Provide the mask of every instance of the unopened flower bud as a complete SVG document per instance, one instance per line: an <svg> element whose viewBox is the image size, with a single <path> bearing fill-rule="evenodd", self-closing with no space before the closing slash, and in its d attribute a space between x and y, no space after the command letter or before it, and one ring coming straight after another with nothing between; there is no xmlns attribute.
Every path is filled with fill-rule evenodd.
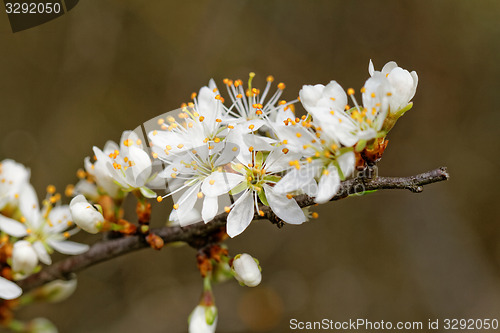
<svg viewBox="0 0 500 333"><path fill-rule="evenodd" d="M89 203L83 195L78 195L72 199L70 205L70 209L73 220L74 223L84 230L90 233L94 234L99 232L100 225L104 222L104 218L101 212L98 211L93 205Z"/></svg>
<svg viewBox="0 0 500 333"><path fill-rule="evenodd" d="M38 257L31 243L24 240L20 240L15 243L13 247L12 258L12 268L14 272L23 276L31 274L35 269L38 264Z"/></svg>
<svg viewBox="0 0 500 333"><path fill-rule="evenodd" d="M191 312L189 319L189 333L214 333L216 329L217 321L218 317L217 313L217 309L214 305L210 306L199 305Z"/></svg>
<svg viewBox="0 0 500 333"><path fill-rule="evenodd" d="M27 326L26 332L31 333L57 333L58 331L54 324L47 319L45 318L34 318Z"/></svg>
<svg viewBox="0 0 500 333"><path fill-rule="evenodd" d="M232 264L232 268L234 273L235 278L242 284L250 287L254 287L260 284L262 278L261 273L261 269L257 260L250 255L245 253L244 254L240 254L235 257Z"/></svg>
<svg viewBox="0 0 500 333"><path fill-rule="evenodd" d="M77 286L77 282L76 278L71 280L56 280L46 284L39 289L36 293L36 297L42 300L47 301L53 303L60 302L65 300L73 294Z"/></svg>

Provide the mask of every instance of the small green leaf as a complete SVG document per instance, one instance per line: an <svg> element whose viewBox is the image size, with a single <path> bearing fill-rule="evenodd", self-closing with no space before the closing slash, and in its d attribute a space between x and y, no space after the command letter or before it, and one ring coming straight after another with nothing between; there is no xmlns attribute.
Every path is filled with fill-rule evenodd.
<svg viewBox="0 0 500 333"><path fill-rule="evenodd" d="M263 189L260 191L258 191L258 196L261 201L264 205L269 206L269 204L265 195L265 193Z"/></svg>

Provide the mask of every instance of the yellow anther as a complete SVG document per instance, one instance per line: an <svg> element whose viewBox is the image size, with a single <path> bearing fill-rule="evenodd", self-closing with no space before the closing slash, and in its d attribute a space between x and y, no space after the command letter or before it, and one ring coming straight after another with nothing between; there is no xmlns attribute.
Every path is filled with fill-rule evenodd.
<svg viewBox="0 0 500 333"><path fill-rule="evenodd" d="M250 146L248 150L250 151L248 152L253 152L254 148L253 146Z"/></svg>
<svg viewBox="0 0 500 333"><path fill-rule="evenodd" d="M23 216L20 217L20 222L23 223L27 222L26 221L26 218Z"/></svg>
<svg viewBox="0 0 500 333"><path fill-rule="evenodd" d="M270 76L267 76L266 81L269 82L273 82L274 81L274 77L272 75L268 75Z"/></svg>
<svg viewBox="0 0 500 333"><path fill-rule="evenodd" d="M73 195L74 191L74 185L70 184L68 184L65 189L65 194L67 197L71 197Z"/></svg>
<svg viewBox="0 0 500 333"><path fill-rule="evenodd" d="M211 179L209 182L210 185L214 185L215 181L214 179Z"/></svg>
<svg viewBox="0 0 500 333"><path fill-rule="evenodd" d="M288 144L288 140L285 139L285 141L284 139L282 143L284 144Z"/></svg>
<svg viewBox="0 0 500 333"><path fill-rule="evenodd" d="M158 119L157 123L159 124L157 125L162 125L165 121L163 118L159 118L161 119Z"/></svg>
<svg viewBox="0 0 500 333"><path fill-rule="evenodd" d="M283 90L285 89L286 85L282 82L278 84L278 89Z"/></svg>
<svg viewBox="0 0 500 333"><path fill-rule="evenodd" d="M324 174L322 175L329 175L329 171L326 169L325 170L324 169L322 173Z"/></svg>
<svg viewBox="0 0 500 333"><path fill-rule="evenodd" d="M200 122L204 122L202 121L206 118L204 116L200 116L199 119Z"/></svg>
<svg viewBox="0 0 500 333"><path fill-rule="evenodd" d="M290 151L289 150L288 148L284 148L283 150L282 148L282 151L285 155L286 154Z"/></svg>
<svg viewBox="0 0 500 333"><path fill-rule="evenodd" d="M156 136L158 134L157 130L154 130L153 132L153 136Z"/></svg>
<svg viewBox="0 0 500 333"><path fill-rule="evenodd" d="M292 199L294 197L290 194L288 194L285 196L289 199Z"/></svg>
<svg viewBox="0 0 500 333"><path fill-rule="evenodd" d="M312 158L311 157L307 157L306 160L309 164L310 163L312 162Z"/></svg>
<svg viewBox="0 0 500 333"><path fill-rule="evenodd" d="M387 92L386 96L387 95L388 96L392 96L392 93L391 92Z"/></svg>
<svg viewBox="0 0 500 333"><path fill-rule="evenodd" d="M325 151L324 154L324 155L326 158L330 158L331 157L331 153L329 151Z"/></svg>
<svg viewBox="0 0 500 333"><path fill-rule="evenodd" d="M63 234L65 238L69 238L70 237L70 233L68 232L64 232Z"/></svg>
<svg viewBox="0 0 500 333"><path fill-rule="evenodd" d="M299 139L302 135L300 132L297 132L296 135Z"/></svg>
<svg viewBox="0 0 500 333"><path fill-rule="evenodd" d="M166 150L171 150L172 148L170 145L166 145Z"/></svg>
<svg viewBox="0 0 500 333"><path fill-rule="evenodd" d="M218 123L222 122L222 120L218 118L217 117L216 122L218 122Z"/></svg>
<svg viewBox="0 0 500 333"><path fill-rule="evenodd" d="M176 178L177 176L177 174L175 173L171 173L171 178Z"/></svg>
<svg viewBox="0 0 500 333"><path fill-rule="evenodd" d="M233 151L235 152L239 149L237 147L233 147L232 150Z"/></svg>
<svg viewBox="0 0 500 333"><path fill-rule="evenodd" d="M196 91L195 93L194 91L191 95L191 99L195 99L197 95Z"/></svg>
<svg viewBox="0 0 500 333"><path fill-rule="evenodd" d="M203 199L203 192L198 192L197 195L197 197L201 199L202 197Z"/></svg>
<svg viewBox="0 0 500 333"><path fill-rule="evenodd" d="M163 201L163 197L161 196L159 196L156 198L157 202L162 202Z"/></svg>
<svg viewBox="0 0 500 333"><path fill-rule="evenodd" d="M230 129L234 129L234 127L235 126L231 125L226 126Z"/></svg>
<svg viewBox="0 0 500 333"><path fill-rule="evenodd" d="M229 213L231 209L229 208L231 207L225 206L224 209L226 213Z"/></svg>
<svg viewBox="0 0 500 333"><path fill-rule="evenodd" d="M255 126L253 124L249 125L248 129L249 128L251 130L253 130Z"/></svg>
<svg viewBox="0 0 500 333"><path fill-rule="evenodd" d="M153 151L152 156L154 159L158 158L158 155L155 151L154 153Z"/></svg>
<svg viewBox="0 0 500 333"><path fill-rule="evenodd" d="M259 210L259 214L260 216L264 216L265 215L263 211L261 210Z"/></svg>
<svg viewBox="0 0 500 333"><path fill-rule="evenodd" d="M333 143L330 147L332 151L334 151L338 149L338 145L334 144Z"/></svg>
<svg viewBox="0 0 500 333"><path fill-rule="evenodd" d="M82 169L78 169L77 172L77 174L76 174L79 179L82 179L86 177L86 172Z"/></svg>
<svg viewBox="0 0 500 333"><path fill-rule="evenodd" d="M53 185L48 185L46 189L47 193L52 194L54 194L56 190L56 187Z"/></svg>
<svg viewBox="0 0 500 333"><path fill-rule="evenodd" d="M316 212L314 212L311 214L312 218L317 219L319 216L320 215Z"/></svg>
<svg viewBox="0 0 500 333"><path fill-rule="evenodd" d="M353 95L355 94L355 90L352 88L348 88L347 93L349 96Z"/></svg>
<svg viewBox="0 0 500 333"><path fill-rule="evenodd" d="M179 208L179 204L174 204L173 207L173 209L177 210Z"/></svg>
<svg viewBox="0 0 500 333"><path fill-rule="evenodd" d="M363 87L360 89L361 93L365 93L366 92L366 88L364 87Z"/></svg>
<svg viewBox="0 0 500 333"><path fill-rule="evenodd" d="M178 148L180 149L184 147L184 145L182 144L178 144L177 147Z"/></svg>
<svg viewBox="0 0 500 333"><path fill-rule="evenodd" d="M236 98L240 99L244 97L243 96L242 94L238 94L237 93Z"/></svg>
<svg viewBox="0 0 500 333"><path fill-rule="evenodd" d="M376 95L373 91L373 94L372 92L370 96L373 98L377 97L376 96Z"/></svg>

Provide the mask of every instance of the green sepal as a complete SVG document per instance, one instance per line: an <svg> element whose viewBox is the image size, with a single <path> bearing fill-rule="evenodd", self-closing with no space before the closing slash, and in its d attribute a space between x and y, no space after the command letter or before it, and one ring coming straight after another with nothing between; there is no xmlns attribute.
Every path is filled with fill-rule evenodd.
<svg viewBox="0 0 500 333"><path fill-rule="evenodd" d="M366 140L362 140L358 141L358 142L355 147L355 151L357 152L361 152L366 146L367 142Z"/></svg>
<svg viewBox="0 0 500 333"><path fill-rule="evenodd" d="M260 151L255 154L255 166L256 168L260 168L261 167L263 163L264 157L263 153Z"/></svg>
<svg viewBox="0 0 500 333"><path fill-rule="evenodd" d="M263 189L260 191L258 191L258 196L260 200L265 206L269 206L269 204L265 195L265 193Z"/></svg>
<svg viewBox="0 0 500 333"><path fill-rule="evenodd" d="M158 195L155 192L148 188L144 186L140 188L140 191L143 196L147 198L154 198Z"/></svg>
<svg viewBox="0 0 500 333"><path fill-rule="evenodd" d="M244 181L242 182L229 191L230 196L231 195L235 195L241 192L246 189L247 189L248 184Z"/></svg>

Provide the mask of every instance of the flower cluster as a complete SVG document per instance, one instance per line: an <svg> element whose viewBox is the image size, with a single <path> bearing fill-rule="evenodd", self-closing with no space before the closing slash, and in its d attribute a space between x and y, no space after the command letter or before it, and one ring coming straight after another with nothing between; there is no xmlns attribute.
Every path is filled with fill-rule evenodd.
<svg viewBox="0 0 500 333"><path fill-rule="evenodd" d="M125 131L117 144L108 140L103 149L93 147L94 157L84 159L84 168L76 172L80 180L75 186L70 185L64 193L72 198L70 205L62 205L54 186L47 187L47 196L40 206L34 188L29 183L30 171L14 161L4 160L0 165L0 298L13 299L20 296L22 290L12 281L21 279L41 269L39 263L50 264L53 250L66 254L78 254L87 251L88 246L66 240L81 229L93 234L107 231L127 234L141 234L154 250L163 247L163 240L150 229L151 204L147 199L156 198L159 203L171 196L173 205L168 224L182 227L200 221L211 222L220 214L227 214L226 232L231 238L241 234L256 216L278 219L290 224L301 224L318 214L301 208L293 197L306 193L317 203L326 203L337 194L343 180L354 176L355 171L369 168L379 161L388 144L387 135L400 117L411 108L418 81L417 74L398 67L395 62L390 62L377 72L370 60L368 78L360 90L361 98L359 103L354 88L345 90L335 80L327 84L304 85L294 100L288 101L281 99L286 84L278 83L274 89L274 77L268 76L263 90L254 86L255 73L250 73L248 81L224 79L221 91L213 79L179 109L153 119L133 131ZM259 261L246 253L231 258L225 248L213 244L198 250L198 267L204 279L204 289L200 303L190 316L189 332L214 332L218 318L210 283L233 277L243 285L254 287L262 281ZM137 198L138 226L125 220L122 206L125 198L130 192ZM60 294L65 295L75 289L71 283L67 288L57 284ZM295 107L301 104L305 111L301 116Z"/></svg>
<svg viewBox="0 0 500 333"><path fill-rule="evenodd" d="M268 77L264 91L252 86L254 76L251 72L246 89L241 80L224 80L226 92L220 91L213 80L197 94L192 93L192 102L185 104L177 114L158 119L161 128L148 133L153 158L158 159L166 167L157 175L168 183L168 194L158 197L159 202L171 194L175 199L170 220L185 225L201 219L207 224L219 213L227 211L227 234L232 237L244 232L256 214L264 215L261 205L269 206L273 213L287 223L300 224L307 219L292 197L297 194L305 193L315 198L316 203L325 203L337 193L341 181L352 175L355 168L375 163L381 156L387 144L386 135L400 116L412 106L411 100L416 90L417 76L415 72L410 73L390 61L381 71L375 71L370 61L369 71L371 76L361 89L362 105L356 101L354 89L344 90L335 80L326 85L302 86L299 99L307 113L299 118L294 112L296 100L289 102L279 99L286 85L279 83L275 92L271 93L274 77ZM353 106L348 105L348 96Z"/></svg>
<svg viewBox="0 0 500 333"><path fill-rule="evenodd" d="M0 273L0 299L13 299L19 297L23 291L11 280L19 280L35 272L40 269L40 262L49 266L52 262L50 254L55 250L63 254L74 255L84 253L89 249L88 245L78 243L66 240L80 230L72 222L69 206L61 204L61 195L57 193L55 187L50 184L47 188L47 195L40 205L33 186L29 183L30 177L30 171L22 165L12 160L7 159L0 162Z"/></svg>

